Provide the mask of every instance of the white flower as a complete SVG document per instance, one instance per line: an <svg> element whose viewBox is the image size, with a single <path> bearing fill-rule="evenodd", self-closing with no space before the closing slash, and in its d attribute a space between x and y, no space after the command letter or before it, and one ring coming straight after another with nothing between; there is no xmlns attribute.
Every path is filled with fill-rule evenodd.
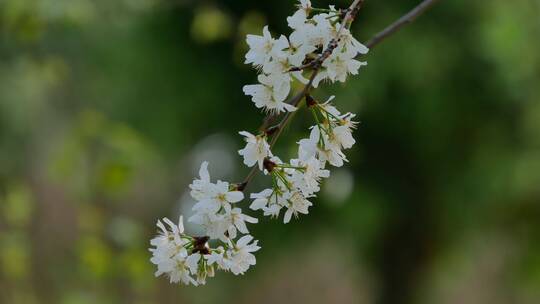
<svg viewBox="0 0 540 304"><path fill-rule="evenodd" d="M324 103L319 105L320 109L321 107L323 111L327 112L331 116L336 117L336 118L341 116L341 114L331 103L331 101L336 97L334 96L330 96L328 100Z"/></svg>
<svg viewBox="0 0 540 304"><path fill-rule="evenodd" d="M192 275L196 277L196 282L202 285L206 284L206 277L213 277L215 273L214 272L214 267L208 263L204 263L205 258L206 260L206 255L204 256L197 252L190 255L186 260L186 265L189 269Z"/></svg>
<svg viewBox="0 0 540 304"><path fill-rule="evenodd" d="M227 230L230 239L234 239L237 235L237 230L244 234L248 234L249 232L245 222L256 224L254 223L258 223L258 219L252 217L247 215L243 214L240 208L235 208L226 213L225 217L228 225Z"/></svg>
<svg viewBox="0 0 540 304"><path fill-rule="evenodd" d="M295 30L300 28L305 25L305 23L307 20L307 14L305 10L303 9L298 9L292 16L288 17L287 18L287 22L290 28Z"/></svg>
<svg viewBox="0 0 540 304"><path fill-rule="evenodd" d="M171 258L181 253L181 256L187 256L187 252L185 248L181 247L179 248L172 243L168 242L159 245L154 248L149 249L152 253L151 262L157 266L157 270L155 273L156 277L166 273L170 278L170 274L174 269L175 261Z"/></svg>
<svg viewBox="0 0 540 304"><path fill-rule="evenodd" d="M245 197L241 191L231 190L228 182L218 181L215 184L211 183L209 177L204 180L209 185L205 187L205 191L199 191L197 197L202 197L193 207L195 214L189 218L189 221L202 226L206 229L206 235L212 239L219 239L226 242L229 238L235 238L237 234L237 230L244 234L249 233L245 222L254 223L258 223L257 219L241 213L241 208L232 208L231 204L241 201ZM203 163L203 175L208 175L206 169L208 163Z"/></svg>
<svg viewBox="0 0 540 304"><path fill-rule="evenodd" d="M312 20L317 24L311 27L306 27L307 32L305 33L306 37L311 45L318 46L325 48L327 47L329 43L335 36L333 35L334 27L331 23L330 16L329 14L320 14L313 16Z"/></svg>
<svg viewBox="0 0 540 304"><path fill-rule="evenodd" d="M188 252L184 246L189 243L183 234L184 229L183 226L182 216L181 215L177 226L165 217L163 220L169 226L170 230L166 229L162 222L158 220L157 225L161 230L159 235L151 240L151 245L156 247L148 249L152 252L152 257L150 261L157 266L156 277L165 274L169 276L171 284L181 282L185 284L190 284L197 285L197 283L190 275L190 268L193 258L189 258Z"/></svg>
<svg viewBox="0 0 540 304"><path fill-rule="evenodd" d="M320 82L325 80L328 79L328 74L325 67L322 67L319 71L319 72L315 77L312 83L312 85L314 88L318 88Z"/></svg>
<svg viewBox="0 0 540 304"><path fill-rule="evenodd" d="M304 195L308 196L321 190L319 185L321 178L328 178L330 175L330 171L324 169L324 166L322 162L314 157L312 157L306 161L301 161L295 159L291 160L291 165L305 168L302 170L295 170L292 172L291 179L296 188L298 188Z"/></svg>
<svg viewBox="0 0 540 304"><path fill-rule="evenodd" d="M306 139L302 139L298 142L299 146L298 156L300 160L305 161L313 157L316 157L318 151L318 147L320 139L320 132L319 127L315 126L311 128L310 137Z"/></svg>
<svg viewBox="0 0 540 304"><path fill-rule="evenodd" d="M294 43L289 42L285 36L281 36L280 39L281 43L272 50L271 55L271 60L264 64L262 70L264 74L268 76L270 82L274 84L274 86L283 84L281 82L292 82L291 74L293 76L303 83L305 84L309 81L303 76L301 71L290 72L290 69L300 64L308 53L315 50L307 45L292 44Z"/></svg>
<svg viewBox="0 0 540 304"><path fill-rule="evenodd" d="M245 223L258 223L258 219L252 217L242 213L241 208L236 208L227 211L223 214L215 214L197 213L190 218L189 221L202 226L206 228L206 235L213 239L219 239L224 242L230 238L234 239L237 235L237 230L244 234L250 233Z"/></svg>
<svg viewBox="0 0 540 304"><path fill-rule="evenodd" d="M322 67L326 68L325 73L329 79L333 82L338 81L345 82L349 74L357 75L358 71L361 66L367 65L367 63L356 60L338 52L334 52L332 55L323 62Z"/></svg>
<svg viewBox="0 0 540 304"><path fill-rule="evenodd" d="M217 213L222 207L226 210L231 210L231 205L229 204L240 202L244 197L243 192L235 190L229 190L230 186L228 182L219 181L218 180L216 184L212 184L212 187L209 187L209 192L204 194L205 198L196 203L193 208L194 211L209 213Z"/></svg>
<svg viewBox="0 0 540 304"><path fill-rule="evenodd" d="M356 116L352 113L348 113L343 119L339 121L339 125L333 128L332 131L333 136L338 143L345 149L351 148L356 142L352 135L352 132L356 127L357 122L350 120Z"/></svg>
<svg viewBox="0 0 540 304"><path fill-rule="evenodd" d="M204 256L207 261L207 264L211 266L215 264L217 264L219 268L225 270L229 270L230 266L228 262L224 257L225 252L224 247L220 246L217 248L212 250L210 254Z"/></svg>
<svg viewBox="0 0 540 304"><path fill-rule="evenodd" d="M258 193L252 193L250 198L254 199L251 205L250 204L250 209L255 210L263 210L263 216L269 216L273 218L277 218L279 216L280 210L289 203L287 201L291 194L281 183L282 188L278 189L266 189Z"/></svg>
<svg viewBox="0 0 540 304"><path fill-rule="evenodd" d="M291 75L293 76L301 82L305 84L309 81L303 76L301 71L288 72L288 71L296 65L291 62L291 59L298 63L298 57L302 55L298 53L292 53L292 50L297 51L291 47L286 51L281 51L280 53L276 53L272 60L263 66L263 71L268 77L273 84L282 85L282 82L286 82L290 83L292 80Z"/></svg>
<svg viewBox="0 0 540 304"><path fill-rule="evenodd" d="M186 251L182 251L171 258L172 263L173 267L168 274L170 278L170 283L176 283L181 282L187 285L192 284L197 287L198 283L190 276L190 265L188 262L188 256ZM189 261L190 263L193 261Z"/></svg>
<svg viewBox="0 0 540 304"><path fill-rule="evenodd" d="M222 241L226 241L227 237L226 238L225 233L229 227L230 223L223 214L206 213L203 211L199 211L189 218L189 222L199 225L204 226L206 235L212 239L221 239Z"/></svg>
<svg viewBox="0 0 540 304"><path fill-rule="evenodd" d="M344 27L340 35L340 46L336 51L343 54L349 58L353 58L359 55L364 55L368 53L369 49L352 36L351 31ZM339 28L340 26L338 23L335 28Z"/></svg>
<svg viewBox="0 0 540 304"><path fill-rule="evenodd" d="M291 219L293 214L296 218L299 214L297 213L308 214L308 208L313 204L307 200L300 191L293 192L288 200L288 206L285 206L288 208L284 216L284 223L287 224Z"/></svg>
<svg viewBox="0 0 540 304"><path fill-rule="evenodd" d="M282 35L276 40L275 40L274 44L270 52L271 61L277 59L275 58L280 56L285 49L289 47L289 42L286 36Z"/></svg>
<svg viewBox="0 0 540 304"><path fill-rule="evenodd" d="M279 217L280 212L283 207L284 206L280 203L273 203L269 205L262 208L263 210L263 215L266 216L270 216L271 218L275 218Z"/></svg>
<svg viewBox="0 0 540 304"><path fill-rule="evenodd" d="M320 161L324 163L327 162L331 165L335 167L339 167L343 166L344 162L348 162L348 161L345 155L341 150L340 146L330 142L327 136L324 136L325 140L325 145L319 148L318 154Z"/></svg>
<svg viewBox="0 0 540 304"><path fill-rule="evenodd" d="M207 169L208 163L204 162L201 167L200 174L202 179L193 181L192 188L192 196L199 201L193 207L195 214L189 218L189 221L203 226L206 230L206 234L213 239L220 239L224 241L228 238L224 233L230 229L231 225L236 225L234 221L239 221L239 218L231 217L231 214L235 215L237 213L231 213L232 208L231 204L233 204L243 200L244 196L243 192L231 188L228 182L218 181L215 183L211 183ZM250 218L241 217L240 219L245 219L249 221L254 221ZM242 223L239 223L240 229L243 229ZM236 233L236 228L234 228L234 233Z"/></svg>
<svg viewBox="0 0 540 304"><path fill-rule="evenodd" d="M297 37L291 34L290 42L290 46L287 50L288 60L291 66L301 66L307 55L315 51L316 47L307 43L305 40L296 38Z"/></svg>
<svg viewBox="0 0 540 304"><path fill-rule="evenodd" d="M305 32L305 29L300 29L291 34L289 40L289 47L285 51L287 58L285 66L288 71L292 68L301 66L308 55L314 52L318 48L315 46L310 44L306 37L301 31ZM300 81L301 83L306 84L310 81L303 76L303 71L295 71L293 72L287 72ZM307 26L314 26L312 25L304 25Z"/></svg>
<svg viewBox="0 0 540 304"><path fill-rule="evenodd" d="M315 25L311 22L303 22L298 19L292 19L291 21L296 28L289 36L289 42L297 46L302 45L308 46L317 49L317 45L312 43L311 35L315 30ZM299 18L293 15L293 16L289 18Z"/></svg>
<svg viewBox="0 0 540 304"><path fill-rule="evenodd" d="M231 272L236 275L243 274L252 266L256 264L256 259L252 252L256 252L261 248L257 245L258 241L253 241L253 243L249 244L254 238L250 235L245 235L237 241L234 246L231 242L230 246L233 247L228 251L230 267Z"/></svg>
<svg viewBox="0 0 540 304"><path fill-rule="evenodd" d="M157 221L157 226L161 230L158 236L157 236L150 241L151 245L157 248L149 250L153 252L164 250L174 250L174 253L176 253L188 242L182 238L182 234L184 231L183 221L183 217L180 216L178 225L176 225L171 221L167 217L162 220L170 227L170 231L166 228L160 220Z"/></svg>
<svg viewBox="0 0 540 304"><path fill-rule="evenodd" d="M195 275L197 274L198 264L201 257L200 253L195 253L190 255L186 258L185 266L186 265L187 266L192 274Z"/></svg>
<svg viewBox="0 0 540 304"><path fill-rule="evenodd" d="M201 164L199 172L200 179L195 179L189 187L191 188L191 195L194 199L199 200L206 198L210 195L212 186L213 185L210 181L210 178L208 170L208 162L205 161Z"/></svg>
<svg viewBox="0 0 540 304"><path fill-rule="evenodd" d="M355 141L352 135L353 130L356 129L357 122L351 120L357 115L350 113L342 115L330 102L335 97L333 96L326 102L317 106L321 110L321 114L326 118L323 122L324 127L328 130L329 141L335 145L348 149L352 147L355 143Z"/></svg>
<svg viewBox="0 0 540 304"><path fill-rule="evenodd" d="M254 200L250 206L250 209L255 210L259 210L268 205L270 197L274 194L274 190L272 189L266 189L258 193L252 193L249 198L254 199Z"/></svg>
<svg viewBox="0 0 540 304"><path fill-rule="evenodd" d="M240 155L242 155L244 159L244 164L251 167L258 163L259 169L263 171L263 162L266 157L271 157L272 155L270 150L270 146L267 141L265 135L261 135L255 136L250 133L246 131L243 131L238 134L245 136L246 145L244 149L238 151Z"/></svg>
<svg viewBox="0 0 540 304"><path fill-rule="evenodd" d="M300 4L299 5L300 9L305 10L303 11L309 12L311 10L312 6L311 1L309 0L299 0Z"/></svg>
<svg viewBox="0 0 540 304"><path fill-rule="evenodd" d="M322 163L329 162L332 166L339 167L343 166L344 161L347 161L346 156L342 153L340 145L330 141L326 134L321 134L318 126L313 126L310 135L309 139L303 139L298 142L299 146L299 150L298 154L301 161L306 161L313 157L318 157Z"/></svg>
<svg viewBox="0 0 540 304"><path fill-rule="evenodd" d="M297 29L304 25L310 12L312 8L311 6L311 2L308 0L300 0L298 6L298 10L291 16L287 18L287 20L289 27L293 29Z"/></svg>
<svg viewBox="0 0 540 304"><path fill-rule="evenodd" d="M286 79L280 79L272 78L266 75L261 74L258 77L260 84L252 85L247 85L243 87L243 90L246 95L252 96L252 100L257 108L263 108L269 112L278 113L287 111L291 112L296 110L296 108L288 103L284 102L290 91L290 80Z"/></svg>
<svg viewBox="0 0 540 304"><path fill-rule="evenodd" d="M270 53L275 43L275 39L273 39L268 29L268 25L263 28L263 36L253 35L247 35L246 40L247 44L249 45L250 49L245 56L245 64L252 64L255 66L261 66L270 60Z"/></svg>

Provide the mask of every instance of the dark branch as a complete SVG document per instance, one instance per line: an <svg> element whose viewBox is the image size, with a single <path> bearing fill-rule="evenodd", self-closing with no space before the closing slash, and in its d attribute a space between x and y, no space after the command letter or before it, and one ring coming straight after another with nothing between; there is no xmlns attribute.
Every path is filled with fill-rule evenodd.
<svg viewBox="0 0 540 304"><path fill-rule="evenodd" d="M411 23L418 17L433 5L440 0L425 0L406 14L375 35L367 42L365 44L369 49L373 48L385 39L396 32L407 24Z"/></svg>

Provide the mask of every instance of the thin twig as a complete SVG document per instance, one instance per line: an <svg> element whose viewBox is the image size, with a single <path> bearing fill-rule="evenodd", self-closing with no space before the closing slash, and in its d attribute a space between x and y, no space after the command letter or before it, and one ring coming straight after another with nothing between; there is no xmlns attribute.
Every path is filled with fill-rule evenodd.
<svg viewBox="0 0 540 304"><path fill-rule="evenodd" d="M434 4L440 0L424 0L418 5L406 14L404 15L381 31L373 36L365 45L370 49L376 46L386 38L393 34L406 25L412 22Z"/></svg>
<svg viewBox="0 0 540 304"><path fill-rule="evenodd" d="M293 115L296 111L292 112L287 112L282 120L278 125L277 131L272 137L272 139L269 144L271 148L272 148L290 120L291 120ZM300 102L309 92L312 86L313 82L319 71L320 70L315 70L310 77L309 81L301 92L301 94L298 94L296 99L293 100L291 104L296 107L298 106Z"/></svg>
<svg viewBox="0 0 540 304"><path fill-rule="evenodd" d="M270 147L273 147L288 122L292 117L292 112L287 112L281 122L272 128L275 128L275 132L272 136L272 139L270 143ZM303 90L289 100L288 103L296 107L308 92L309 88L310 89L315 78L319 71L317 70L313 72L313 73L308 83ZM246 187L254 177L258 170L258 166L253 166L249 173L244 180L244 181L237 186L237 190L244 191ZM263 132L268 129L269 123L277 116L274 114L268 114L268 116L264 119L263 123L259 129L262 133Z"/></svg>
<svg viewBox="0 0 540 304"><path fill-rule="evenodd" d="M405 15L400 18L380 32L373 36L365 45L371 49L406 25L410 23L439 0L425 0ZM331 53L335 49L334 42L330 42L326 50L316 59L319 63L308 66L314 69L309 81L301 91L290 99L288 103L296 107L312 87L313 82L320 69L322 63ZM337 35L337 40L345 27L349 27L356 16L364 0L355 0L348 9ZM273 147L286 126L292 118L294 112L287 112L279 124L275 126L277 130L272 136L269 146ZM244 191L255 175L258 171L258 167L254 166L241 184L237 186L237 190ZM259 130L264 133L273 121L278 117L274 114L268 114L265 118Z"/></svg>

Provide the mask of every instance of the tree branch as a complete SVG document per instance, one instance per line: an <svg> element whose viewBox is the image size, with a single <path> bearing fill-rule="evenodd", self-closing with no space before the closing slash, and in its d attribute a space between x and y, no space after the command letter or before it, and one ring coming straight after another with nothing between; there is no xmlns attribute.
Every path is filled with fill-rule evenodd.
<svg viewBox="0 0 540 304"><path fill-rule="evenodd" d="M406 14L401 17L397 20L375 35L368 41L364 44L370 49L373 48L385 39L396 32L407 24L411 23L418 17L433 5L440 0L424 0L418 5Z"/></svg>
<svg viewBox="0 0 540 304"><path fill-rule="evenodd" d="M370 49L377 45L385 39L399 30L399 29L415 20L419 16L439 0L425 0L409 12L372 37L365 45ZM318 64L313 64L313 72L309 81L301 91L290 99L288 103L296 107L300 104L301 101L310 90L317 74L319 73L321 65L335 48L334 44L337 43L333 40L328 46L326 50L315 60ZM350 27L362 5L365 0L355 0L346 11L347 11L337 35L337 38L345 27ZM273 147L283 131L292 118L295 112L287 112L279 124L270 128L277 128L269 144ZM237 189L240 191L244 191L258 171L258 167L254 166L246 177L242 183L238 184ZM268 128L278 115L272 114L268 114L265 118L259 130L262 132L267 132Z"/></svg>

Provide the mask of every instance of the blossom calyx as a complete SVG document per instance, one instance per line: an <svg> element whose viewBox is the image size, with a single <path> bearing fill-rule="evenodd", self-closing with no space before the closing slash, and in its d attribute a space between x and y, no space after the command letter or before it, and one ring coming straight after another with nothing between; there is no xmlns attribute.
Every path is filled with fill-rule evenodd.
<svg viewBox="0 0 540 304"><path fill-rule="evenodd" d="M263 166L268 172L272 172L275 168L277 165L276 163L272 161L268 158L265 158L263 162Z"/></svg>
<svg viewBox="0 0 540 304"><path fill-rule="evenodd" d="M208 254L210 253L207 243L209 241L209 237L208 236L204 236L202 237L193 237L194 241L193 240L193 245L194 247L192 253Z"/></svg>
<svg viewBox="0 0 540 304"><path fill-rule="evenodd" d="M305 98L307 107L310 108L318 104L318 103L311 95L307 94L306 93Z"/></svg>

